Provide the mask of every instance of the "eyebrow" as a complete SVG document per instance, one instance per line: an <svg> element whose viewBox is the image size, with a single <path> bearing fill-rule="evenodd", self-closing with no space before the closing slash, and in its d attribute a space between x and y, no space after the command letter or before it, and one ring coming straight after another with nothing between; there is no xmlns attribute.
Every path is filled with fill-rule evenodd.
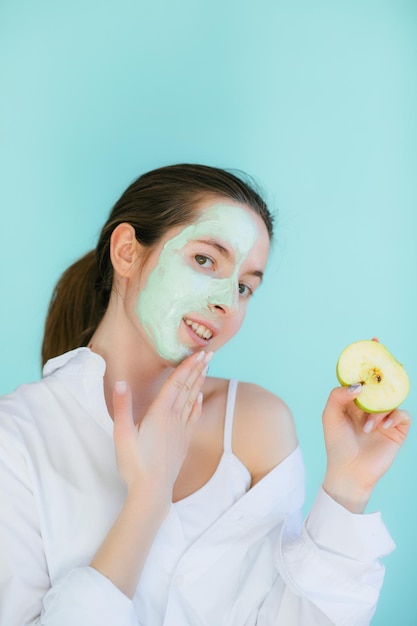
<svg viewBox="0 0 417 626"><path fill-rule="evenodd" d="M212 239L198 239L197 242L206 244L210 245L219 251L219 252L226 260L230 260L232 256L229 250L226 248L216 240ZM258 278L262 283L263 277L263 272L259 270L254 270L247 273Z"/></svg>
<svg viewBox="0 0 417 626"><path fill-rule="evenodd" d="M219 252L226 260L230 260L231 256L232 256L229 250L222 245L216 240L212 239L198 239L197 242L210 245L219 251Z"/></svg>
<svg viewBox="0 0 417 626"><path fill-rule="evenodd" d="M253 275L258 278L259 278L260 282L262 282L264 274L260 271L258 270L254 270L253 272L249 272L249 274Z"/></svg>

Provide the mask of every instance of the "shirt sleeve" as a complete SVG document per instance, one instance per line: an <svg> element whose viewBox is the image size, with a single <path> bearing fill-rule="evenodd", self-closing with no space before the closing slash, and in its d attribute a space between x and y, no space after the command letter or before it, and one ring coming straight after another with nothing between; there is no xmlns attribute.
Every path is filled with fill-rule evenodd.
<svg viewBox="0 0 417 626"><path fill-rule="evenodd" d="M131 600L98 571L90 567L81 567L72 570L58 583L49 591L44 600L44 605L40 621L35 623L41 626L103 626L139 626L137 621Z"/></svg>
<svg viewBox="0 0 417 626"><path fill-rule="evenodd" d="M51 587L38 519L35 499L29 476L28 466L23 449L9 417L0 414L0 626L103 626L138 626L132 601L107 579L91 567L82 567L73 569L55 585Z"/></svg>
<svg viewBox="0 0 417 626"><path fill-rule="evenodd" d="M289 624L296 626L331 626L368 626L374 614L384 577L384 568L379 558L391 553L395 546L378 513L357 515L351 513L337 503L321 489L305 522L297 532L295 519L289 518L281 533L280 540L276 547L275 557L279 574L262 607L257 624L261 626L279 626Z"/></svg>

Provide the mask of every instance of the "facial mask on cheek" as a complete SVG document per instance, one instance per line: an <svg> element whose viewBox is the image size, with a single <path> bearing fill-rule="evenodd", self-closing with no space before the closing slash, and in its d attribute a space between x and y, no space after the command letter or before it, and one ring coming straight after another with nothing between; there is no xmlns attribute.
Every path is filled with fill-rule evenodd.
<svg viewBox="0 0 417 626"><path fill-rule="evenodd" d="M229 307L236 305L238 298L237 287L239 268L256 239L256 226L244 209L233 205L223 205L217 204L204 212L198 222L184 228L180 233L165 244L156 267L150 274L145 287L139 295L136 310L139 319L159 354L165 359L171 362L179 362L192 352L190 347L181 342L178 333L183 318L190 312L197 312L207 316L208 305L224 304ZM219 239L228 243L236 256L236 264L232 276L225 278L217 278L189 266L183 259L182 250L189 241L204 238Z"/></svg>

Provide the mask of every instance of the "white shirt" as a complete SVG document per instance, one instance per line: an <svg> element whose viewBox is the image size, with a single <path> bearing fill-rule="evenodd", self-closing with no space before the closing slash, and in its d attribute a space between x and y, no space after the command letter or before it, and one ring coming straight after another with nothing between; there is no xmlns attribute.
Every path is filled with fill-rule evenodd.
<svg viewBox="0 0 417 626"><path fill-rule="evenodd" d="M0 399L0 626L318 626L333 625L365 626L371 622L385 571L378 559L395 547L378 514L354 515L336 503L321 490L304 525L300 517L304 494L304 474L301 454L298 448L254 487L243 494L198 536L187 540L179 506L173 505L160 529L150 553L138 589L132 601L89 564L119 512L127 492L118 474L112 437L113 424L106 407L103 391L104 360L85 347L52 359L45 367L43 381L19 387L15 392ZM153 590L152 603L143 591L148 585Z"/></svg>

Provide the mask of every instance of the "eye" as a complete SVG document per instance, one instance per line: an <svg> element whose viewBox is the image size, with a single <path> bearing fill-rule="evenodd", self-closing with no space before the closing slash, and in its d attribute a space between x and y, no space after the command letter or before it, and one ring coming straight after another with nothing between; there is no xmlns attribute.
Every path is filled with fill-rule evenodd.
<svg viewBox="0 0 417 626"><path fill-rule="evenodd" d="M243 283L239 283L239 288L238 286L239 294L240 296L244 298L248 298L253 295L253 290L247 285Z"/></svg>
<svg viewBox="0 0 417 626"><path fill-rule="evenodd" d="M213 267L213 260L209 257L205 255L200 254L196 254L194 258L198 265L205 268L209 269Z"/></svg>

